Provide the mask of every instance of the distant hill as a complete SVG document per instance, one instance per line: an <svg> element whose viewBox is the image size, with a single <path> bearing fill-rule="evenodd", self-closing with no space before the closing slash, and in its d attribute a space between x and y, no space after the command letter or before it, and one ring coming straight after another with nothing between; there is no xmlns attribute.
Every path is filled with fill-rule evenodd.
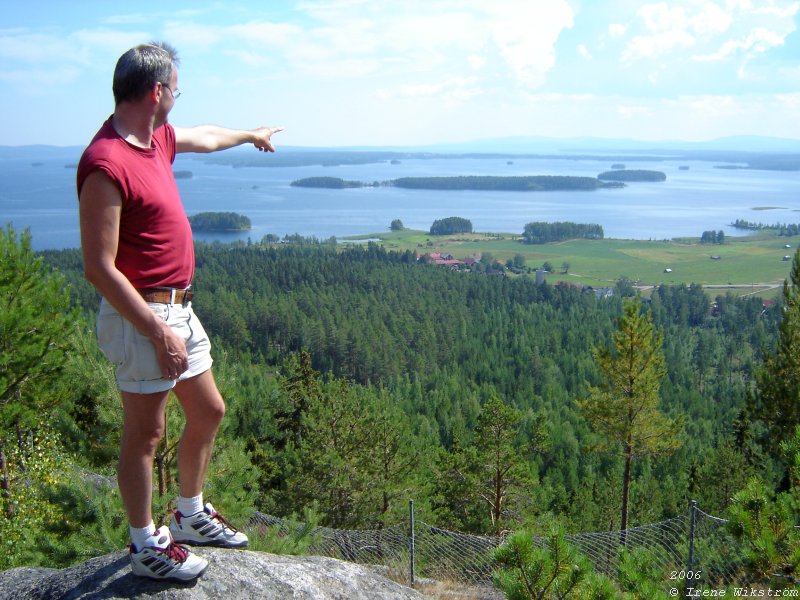
<svg viewBox="0 0 800 600"><path fill-rule="evenodd" d="M733 163L739 163L750 168L764 168L764 164L774 165L776 157L781 162L789 161L793 171L800 162L800 139L741 135L702 141L662 140L652 141L588 137L568 138L556 138L539 136L524 136L482 139L455 143L397 146L371 146L319 147L279 146L277 152L266 160L246 146L208 155L189 155L198 160L239 167L248 166L296 166L316 164L326 166L380 162L400 163L403 159L481 157L511 158L521 156L544 158L594 158L620 161L681 159ZM80 157L83 146L67 146L29 145L25 146L0 146L0 158L21 158L32 161L47 158L61 158L74 162Z"/></svg>
<svg viewBox="0 0 800 600"><path fill-rule="evenodd" d="M540 136L520 136L478 139L461 142L445 142L436 144L368 146L278 146L281 152L343 152L370 153L374 152L399 153L491 153L509 154L548 153L615 153L626 152L663 154L707 152L780 153L800 153L800 139L750 135L737 135L702 141L674 140L645 140L586 137L560 138ZM21 145L17 146L0 146L0 158L8 156L79 156L84 146ZM225 152L225 154L245 152L250 148L240 147Z"/></svg>
<svg viewBox="0 0 800 600"><path fill-rule="evenodd" d="M449 144L441 144L419 147L420 150L443 152L546 152L582 153L591 152L610 153L629 152L658 154L667 151L671 154L677 151L689 153L714 151L751 153L755 152L800 153L800 139L795 139L760 136L732 136L704 141L663 140L655 141L585 137L575 138L527 137L516 137L496 138Z"/></svg>

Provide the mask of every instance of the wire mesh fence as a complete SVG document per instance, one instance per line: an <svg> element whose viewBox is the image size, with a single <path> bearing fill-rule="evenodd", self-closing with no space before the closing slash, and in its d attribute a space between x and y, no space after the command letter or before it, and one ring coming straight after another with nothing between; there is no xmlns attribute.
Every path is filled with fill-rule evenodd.
<svg viewBox="0 0 800 600"><path fill-rule="evenodd" d="M310 528L310 553L368 565L383 565L411 583L417 578L459 582L476 586L491 585L494 568L493 553L504 540L501 536L477 536L450 531L414 520L412 516L409 523L373 530L343 530L320 527ZM744 575L742 571L744 560L741 547L728 532L726 520L706 514L693 504L686 514L664 521L620 531L569 534L566 539L591 561L595 569L613 579L617 578L623 550L634 551L646 556L668 580L673 571L679 574L691 571L696 574L695 583L720 588L740 583ZM256 512L251 521L251 526L271 527L280 535L294 535L309 525L281 519ZM543 537L534 537L534 544L544 548L549 541Z"/></svg>

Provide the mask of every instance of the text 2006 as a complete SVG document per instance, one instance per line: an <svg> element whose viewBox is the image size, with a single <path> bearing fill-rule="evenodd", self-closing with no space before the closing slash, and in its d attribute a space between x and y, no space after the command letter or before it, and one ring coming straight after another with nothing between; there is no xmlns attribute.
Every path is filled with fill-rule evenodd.
<svg viewBox="0 0 800 600"><path fill-rule="evenodd" d="M701 577L702 571L682 570L674 570L670 572L670 580L699 580Z"/></svg>

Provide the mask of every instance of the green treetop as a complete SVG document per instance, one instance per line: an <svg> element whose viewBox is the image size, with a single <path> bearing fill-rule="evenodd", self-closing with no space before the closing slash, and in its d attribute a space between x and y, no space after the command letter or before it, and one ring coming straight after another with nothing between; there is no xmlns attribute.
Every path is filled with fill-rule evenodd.
<svg viewBox="0 0 800 600"><path fill-rule="evenodd" d="M607 440L607 446L621 453L624 460L621 511L621 529L627 529L631 465L635 457L674 451L679 445L680 424L664 415L659 408L661 382L666 373L661 334L655 330L651 315L643 313L639 297L625 303L624 310L612 339L612 349L596 348L593 353L605 381L598 387L590 386L588 397L577 402L578 406L593 428Z"/></svg>
<svg viewBox="0 0 800 600"><path fill-rule="evenodd" d="M800 249L794 255L789 279L784 282L783 295L783 313L779 328L779 338L776 351L773 356L767 358L763 369L757 373L757 388L755 414L768 428L768 451L775 456L779 443L790 439L795 429L800 423Z"/></svg>

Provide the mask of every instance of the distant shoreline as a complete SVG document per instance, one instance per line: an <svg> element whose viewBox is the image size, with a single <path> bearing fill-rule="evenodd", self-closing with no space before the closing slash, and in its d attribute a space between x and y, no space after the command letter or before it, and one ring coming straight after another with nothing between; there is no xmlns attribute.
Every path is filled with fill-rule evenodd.
<svg viewBox="0 0 800 600"><path fill-rule="evenodd" d="M404 160L400 165L385 163L329 169L316 167L272 169L239 169L206 163L203 155L181 154L176 159L174 171L192 171L193 178L177 179L187 214L228 209L252 218L252 229L241 232L238 227L218 226L195 232L199 241L256 241L268 234L280 236L296 234L324 239L384 230L396 218L414 229L426 229L435 220L455 215L470 219L478 231L521 233L525 223L571 221L600 223L609 239L666 239L723 229L726 235L738 235L729 225L736 220L800 223L797 211L792 209L800 187L796 173L764 172L713 169L714 163L696 161L626 162L626 169L651 169L667 173L666 183L629 183L625 189L601 189L591 193L571 190L533 194L513 191L427 191L394 187L345 190L306 189L289 186L292 181L306 176L331 175L347 180L370 182L429 175L522 176L541 174L593 177L612 166L613 161L537 160L517 159L510 167L505 160L472 158L463 160L442 159ZM32 160L20 155L0 160L0 179L4 184L4 196L0 212L19 229L30 227L36 249L79 247L78 223L74 185L74 170L65 168L71 157L50 155L45 150ZM753 207L784 207L780 210L753 212ZM262 161L271 161L276 155L254 154ZM677 171L680 164L691 164L691 171Z"/></svg>
<svg viewBox="0 0 800 600"><path fill-rule="evenodd" d="M454 191L470 190L481 191L521 191L526 192L567 190L578 191L592 191L597 189L625 187L624 183L617 181L606 182L594 177L578 176L539 175L535 176L454 176L406 177L380 182L366 183L358 181L350 181L335 177L309 177L292 181L290 185L296 187L332 189L343 189L367 187L397 187L410 189ZM634 181L640 179L628 179Z"/></svg>

